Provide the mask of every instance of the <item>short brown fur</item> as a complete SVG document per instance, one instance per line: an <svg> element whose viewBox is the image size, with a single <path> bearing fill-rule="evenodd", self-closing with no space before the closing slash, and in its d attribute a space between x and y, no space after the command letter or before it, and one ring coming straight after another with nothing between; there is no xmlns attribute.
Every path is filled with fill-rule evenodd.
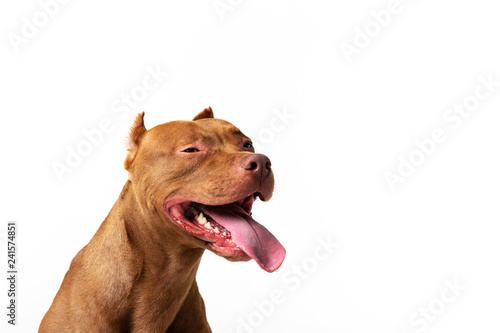
<svg viewBox="0 0 500 333"><path fill-rule="evenodd" d="M161 332L206 333L211 332L205 313L205 307L196 282L196 273L203 253L206 248L200 241L172 223L163 211L165 199L182 195L196 198L200 201L216 205L227 203L253 191L259 190L267 199L271 198L274 182L272 174L263 181L241 168L239 161L253 152L241 148L241 142L248 139L231 124L222 120L213 119L213 109L207 108L195 117L193 121L177 121L163 124L148 130L144 127L144 113L139 114L130 132L128 154L124 165L130 176L112 209L92 239L75 257L50 308L41 322L39 332ZM209 153L193 160L187 160L179 151L192 141L206 148Z"/></svg>

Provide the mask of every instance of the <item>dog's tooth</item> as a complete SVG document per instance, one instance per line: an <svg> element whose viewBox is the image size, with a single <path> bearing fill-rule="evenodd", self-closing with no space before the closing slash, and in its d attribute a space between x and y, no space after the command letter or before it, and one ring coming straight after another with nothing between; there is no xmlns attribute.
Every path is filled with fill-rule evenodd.
<svg viewBox="0 0 500 333"><path fill-rule="evenodd" d="M215 233L219 234L220 232L220 231L217 226L216 228L215 226L214 231Z"/></svg>
<svg viewBox="0 0 500 333"><path fill-rule="evenodd" d="M203 214L203 213L200 212L196 217L195 219L197 220L199 224L203 225L207 222L206 218Z"/></svg>
<svg viewBox="0 0 500 333"><path fill-rule="evenodd" d="M226 231L223 231L222 234L223 236L227 236L227 235Z"/></svg>
<svg viewBox="0 0 500 333"><path fill-rule="evenodd" d="M204 224L205 228L209 229L213 229L212 224L211 226L210 221L209 223L208 221Z"/></svg>

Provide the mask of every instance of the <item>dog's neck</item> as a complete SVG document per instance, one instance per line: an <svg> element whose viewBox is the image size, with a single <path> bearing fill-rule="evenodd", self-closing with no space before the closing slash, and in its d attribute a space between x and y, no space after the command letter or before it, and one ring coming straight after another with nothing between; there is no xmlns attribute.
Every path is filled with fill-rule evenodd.
<svg viewBox="0 0 500 333"><path fill-rule="evenodd" d="M121 289L111 301L124 303L125 298L127 305L122 304L124 309L134 309L132 313L122 313L124 317L131 317L136 326L152 332L165 327L174 327L177 321L187 319L183 314L185 308L189 308L189 312L204 319L202 326L195 327L201 332L210 332L205 317L205 308L196 284L195 277L204 249L189 247L179 242L177 235L168 234L164 228L154 228L164 222L153 207L146 207L139 202L130 182L126 183L119 198L94 238L93 248L86 251L86 257L94 256L95 260L100 260L102 278L102 282L108 285L107 290ZM120 239L112 244L106 244L107 239ZM151 308L162 309L162 314L156 313ZM182 322L179 326L185 327L186 323ZM125 260L130 265L122 265ZM106 250L97 255L99 250ZM113 238L106 236L113 234ZM175 331L169 328L168 332Z"/></svg>
<svg viewBox="0 0 500 333"><path fill-rule="evenodd" d="M158 210L153 204L146 201L147 194L138 192L130 181L127 181L118 200L113 208L117 212L118 223L122 223L127 234L127 240L131 247L137 254L141 256L148 268L147 272L154 271L158 273L163 273L166 268L170 267L176 270L182 269L183 273L194 269L194 275L204 252L204 249L194 246L185 240L185 233L165 218L163 212ZM180 271L176 271L174 275L177 276Z"/></svg>

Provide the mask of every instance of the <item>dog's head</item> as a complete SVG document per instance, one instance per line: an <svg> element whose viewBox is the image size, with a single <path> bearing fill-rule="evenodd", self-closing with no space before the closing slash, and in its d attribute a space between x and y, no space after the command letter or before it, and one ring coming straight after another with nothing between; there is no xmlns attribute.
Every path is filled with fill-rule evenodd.
<svg viewBox="0 0 500 333"><path fill-rule="evenodd" d="M156 210L164 223L160 227L178 234L191 246L207 249L231 261L244 261L253 258L265 270L271 272L279 268L285 257L285 250L276 238L264 227L252 218L252 206L257 197L266 202L271 198L274 187L274 178L269 157L255 153L251 140L229 122L214 118L211 107L200 112L192 121L173 121L146 130L143 120L144 113L139 114L131 130L129 141L129 152L125 162L125 167L129 172L129 178L144 209Z"/></svg>

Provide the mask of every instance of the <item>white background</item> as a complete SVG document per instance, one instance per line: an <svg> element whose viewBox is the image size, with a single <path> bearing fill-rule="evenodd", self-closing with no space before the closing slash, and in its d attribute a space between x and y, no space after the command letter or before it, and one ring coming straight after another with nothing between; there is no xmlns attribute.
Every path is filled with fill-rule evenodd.
<svg viewBox="0 0 500 333"><path fill-rule="evenodd" d="M264 272L254 262L232 263L206 252L197 276L213 332L330 332L334 333L499 332L500 301L499 236L500 163L499 154L500 86L496 86L455 129L443 117L448 109L467 100L472 103L482 78L500 82L499 7L492 1L400 1L397 12L380 24L370 12L384 13L391 1L305 1L223 0L232 9L219 14L212 1L71 1L58 7L44 23L41 2L33 1L2 2L0 6L1 51L0 74L1 144L1 268L6 272L6 221L18 221L18 326L6 325L6 278L0 284L1 332L35 332L49 306L74 255L88 242L115 202L127 176L123 167L125 138L136 114L144 109L147 128L170 120L190 119L210 104L217 117L230 121L261 144L260 151L271 157L276 177L276 196L268 203L256 202L254 217L269 228L288 249L284 265L272 275ZM59 180L53 168L53 162L65 163L68 147L75 149L85 138L83 131L95 130L103 119L110 119L113 127L80 163ZM113 111L116 100L140 86L149 66L170 74L123 118ZM407 160L412 156L421 163L392 191L384 175L388 171L397 175L401 157ZM415 140L427 142L435 128L445 131L446 141L436 144L423 159ZM26 24L36 19L41 28L16 48L11 41L13 35L22 36ZM360 46L356 54L346 57L341 48L342 43ZM340 246L330 253L318 246L332 240ZM451 293L448 283L457 283L467 289ZM271 294L281 294L280 303L270 306ZM417 314L429 307L432 321ZM293 115L285 121L276 119L276 113ZM372 36L364 37L358 32L368 27Z"/></svg>

